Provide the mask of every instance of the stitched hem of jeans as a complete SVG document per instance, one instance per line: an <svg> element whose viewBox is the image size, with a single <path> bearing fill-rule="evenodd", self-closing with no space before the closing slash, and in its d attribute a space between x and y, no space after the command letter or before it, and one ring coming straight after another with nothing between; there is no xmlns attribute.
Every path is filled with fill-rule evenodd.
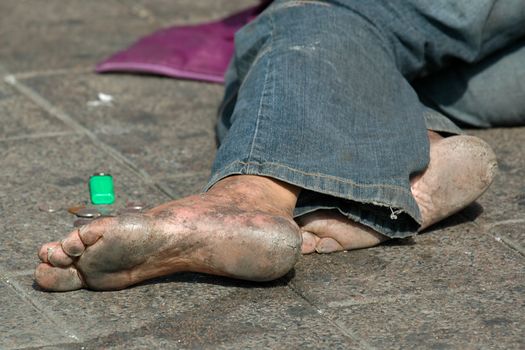
<svg viewBox="0 0 525 350"><path fill-rule="evenodd" d="M354 206L349 210L347 206L335 205L318 205L305 208L297 208L294 212L294 218L298 217L320 210L336 210L341 214L353 221L368 227L377 232L392 239L400 239L410 237L417 235L420 224L410 217L400 218L395 222L394 222L384 215L378 215L378 213L373 211L365 210L359 205Z"/></svg>
<svg viewBox="0 0 525 350"><path fill-rule="evenodd" d="M333 176L320 174L312 174L297 170L285 165L274 163L262 163L235 161L213 174L203 191L207 191L216 183L227 176L236 175L255 175L271 177L314 192L352 201L357 203L361 203L386 208L395 216L399 216L404 213L410 216L413 220L419 224L421 223L421 217L418 206L409 189L404 187L385 184L359 184L347 179L338 178ZM385 224L385 228L389 225Z"/></svg>

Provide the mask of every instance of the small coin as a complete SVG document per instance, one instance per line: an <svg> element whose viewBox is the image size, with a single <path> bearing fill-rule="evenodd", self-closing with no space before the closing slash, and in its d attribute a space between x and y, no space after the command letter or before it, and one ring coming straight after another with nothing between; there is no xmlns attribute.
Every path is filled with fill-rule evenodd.
<svg viewBox="0 0 525 350"><path fill-rule="evenodd" d="M98 210L89 208L83 208L85 209L80 209L75 215L78 217L92 219L101 216L101 214Z"/></svg>
<svg viewBox="0 0 525 350"><path fill-rule="evenodd" d="M116 217L116 215L112 214L104 214L100 216L95 219L99 219L112 217Z"/></svg>
<svg viewBox="0 0 525 350"><path fill-rule="evenodd" d="M72 206L67 209L69 213L76 215L79 211L86 208L86 205L84 204L80 204Z"/></svg>
<svg viewBox="0 0 525 350"><path fill-rule="evenodd" d="M73 224L74 227L80 227L88 224L92 222L93 220L91 219L81 218L76 220L75 220Z"/></svg>
<svg viewBox="0 0 525 350"><path fill-rule="evenodd" d="M118 211L118 215L129 214L133 214L140 213L141 211L140 209L132 208L123 208Z"/></svg>
<svg viewBox="0 0 525 350"><path fill-rule="evenodd" d="M126 205L126 209L134 209L140 211L144 209L146 205L144 203L138 202L127 202Z"/></svg>
<svg viewBox="0 0 525 350"><path fill-rule="evenodd" d="M113 208L110 206L101 205L97 205L96 211L97 210L98 210L102 216L110 216L114 215L112 213Z"/></svg>
<svg viewBox="0 0 525 350"><path fill-rule="evenodd" d="M111 217L115 217L115 215L101 215L101 216L94 218L93 221L102 219Z"/></svg>
<svg viewBox="0 0 525 350"><path fill-rule="evenodd" d="M38 205L38 209L43 212L52 213L54 213L60 210L61 208L48 203L41 203L39 204Z"/></svg>

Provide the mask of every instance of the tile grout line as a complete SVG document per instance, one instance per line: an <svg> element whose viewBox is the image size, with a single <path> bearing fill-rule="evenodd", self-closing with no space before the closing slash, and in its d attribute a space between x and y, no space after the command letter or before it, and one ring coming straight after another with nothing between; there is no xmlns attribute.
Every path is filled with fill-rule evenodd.
<svg viewBox="0 0 525 350"><path fill-rule="evenodd" d="M63 321L59 315L52 311L48 310L41 304L32 298L17 282L12 280L8 276L10 275L0 266L0 280L9 288L19 297L25 302L30 304L33 308L49 322L59 329L59 331L69 338L73 339L77 342L82 342L83 338L80 337L70 330L67 322ZM53 317L49 316L52 315Z"/></svg>
<svg viewBox="0 0 525 350"><path fill-rule="evenodd" d="M496 236L492 236L496 239L494 240L500 241L505 245L514 250L520 254L525 257L525 248L513 240L506 237Z"/></svg>
<svg viewBox="0 0 525 350"><path fill-rule="evenodd" d="M20 78L24 79L44 76L65 74L73 72L84 73L91 73L93 70L89 68L79 68L47 70L42 71L26 72L11 74L0 64L0 76L4 76L4 81L10 84L20 92L23 93L17 86L10 83L6 80L12 80L13 78L17 85L23 85L17 80ZM73 135L85 135L84 130L89 130L80 125L83 130L76 130L73 132L60 132L38 133L30 135L10 137L6 138L0 138L0 142L11 141L15 140L39 138ZM194 171L179 173L170 178L175 179L191 176L200 175L209 175L209 170L205 170L201 171ZM153 185L165 195L171 199L176 197L170 189L161 182L159 183L152 181ZM206 131L211 136L215 136L212 132ZM52 114L56 117L53 113L46 109L47 112ZM31 96L24 95L32 100ZM94 145L98 145L98 140ZM48 104L53 108L53 107L49 102ZM112 149L112 146L106 145ZM73 127L72 126L66 123L68 126ZM115 150L119 154L121 153ZM143 174L139 174L140 177ZM37 95L41 97L38 93ZM127 158L122 155L122 157Z"/></svg>
<svg viewBox="0 0 525 350"><path fill-rule="evenodd" d="M1 271L0 276L0 278L6 279L19 277L31 275L34 273L34 269L30 269L32 270L17 270L9 272L10 271Z"/></svg>
<svg viewBox="0 0 525 350"><path fill-rule="evenodd" d="M25 135L15 136L10 137L0 138L0 142L5 142L23 140L33 139L46 138L50 138L62 136L79 135L79 133L74 131L62 131L60 132L53 132L37 133Z"/></svg>
<svg viewBox="0 0 525 350"><path fill-rule="evenodd" d="M63 75L71 73L90 73L95 70L92 68L85 67L81 68L74 68L54 69L50 69L38 71L32 71L22 72L11 74L2 74L5 76L11 75L18 79L27 79L31 78L58 75Z"/></svg>
<svg viewBox="0 0 525 350"><path fill-rule="evenodd" d="M27 346L8 348L4 350L32 350L53 349L61 349L65 346L71 345L75 345L79 346L80 349L82 349L82 344L84 343L72 342L67 342L63 342L51 343L43 345L31 346Z"/></svg>
<svg viewBox="0 0 525 350"><path fill-rule="evenodd" d="M459 287L457 288L439 291L427 290L423 290L418 293L410 293L406 294L404 293L395 294L391 296L380 296L370 297L362 301L354 301L350 299L339 301L333 301L326 304L327 308L347 308L357 306L365 306L377 304L386 304L401 301L408 301L420 298L426 298L444 295L451 296L460 293L468 293L470 289ZM475 299L475 295L470 298ZM482 290L485 290L484 286Z"/></svg>
<svg viewBox="0 0 525 350"><path fill-rule="evenodd" d="M158 20L152 12L146 7L139 4L131 5L127 2L123 0L117 0L117 2L128 9L131 13L131 14L139 19L145 20L151 24L158 24L163 26L167 26L167 25Z"/></svg>
<svg viewBox="0 0 525 350"><path fill-rule="evenodd" d="M4 66L0 63L0 75L5 77L6 76L10 74Z"/></svg>
<svg viewBox="0 0 525 350"><path fill-rule="evenodd" d="M352 332L350 332L337 322L333 320L329 317L325 315L323 311L319 308L311 301L304 295L293 286L289 282L287 286L291 291L304 301L318 313L320 317L324 319L335 328L339 330L343 336L353 341L358 342L359 347L363 349L371 350L375 349L375 348L359 337Z"/></svg>
<svg viewBox="0 0 525 350"><path fill-rule="evenodd" d="M78 341L82 339L73 332L68 329L67 323L62 320L57 314L51 311L46 310L46 308L27 294L23 288L16 282L9 279L9 275L0 265L0 281L2 281L19 297L25 302L30 304L42 317L50 322L50 324L54 324L57 329L67 337ZM0 64L0 74L5 76L9 72Z"/></svg>
<svg viewBox="0 0 525 350"><path fill-rule="evenodd" d="M497 222L485 225L483 226L487 226L488 229L492 229L493 228L501 225L514 224L521 224L525 223L525 219L507 219L509 220L505 220L497 221Z"/></svg>
<svg viewBox="0 0 525 350"><path fill-rule="evenodd" d="M15 291L17 295L24 299L31 305L45 318L51 323L55 325L59 330L69 338L73 339L77 342L82 342L85 340L76 334L68 328L68 323L63 320L56 312L47 309L42 305L26 293L23 287L22 287L16 282L9 280L4 280L5 284L11 287L11 289ZM54 315L50 318L49 314Z"/></svg>
<svg viewBox="0 0 525 350"><path fill-rule="evenodd" d="M487 235L511 250L512 251L517 254L525 257L525 247L523 247L518 243L511 239L497 235L491 234L491 229L501 225L509 224L524 223L525 220L521 219L511 219L507 220L499 221L495 223L485 225L477 222L469 218L465 214L459 213L460 216L468 220L475 226L481 230L485 235Z"/></svg>
<svg viewBox="0 0 525 350"><path fill-rule="evenodd" d="M21 298L23 302L27 303L46 319L49 323L55 325L59 332L63 334L67 337L76 341L77 342L82 341L82 338L76 335L75 333L68 329L67 323L60 318L56 313L48 310L42 305L25 292L25 291L17 282L10 280L8 273L0 266L0 281L3 281L5 285L13 291L17 297ZM6 76L7 70L0 64L0 75Z"/></svg>
<svg viewBox="0 0 525 350"><path fill-rule="evenodd" d="M15 76L9 74L4 76L4 81L12 86L17 90L42 108L51 115L58 119L77 132L88 137L96 147L98 147L138 176L149 185L156 188L169 198L175 198L174 193L167 187L154 181L152 177L145 171L141 169L125 156L115 149L102 141L90 130L83 126L66 113L55 107L47 100L31 88L19 82Z"/></svg>

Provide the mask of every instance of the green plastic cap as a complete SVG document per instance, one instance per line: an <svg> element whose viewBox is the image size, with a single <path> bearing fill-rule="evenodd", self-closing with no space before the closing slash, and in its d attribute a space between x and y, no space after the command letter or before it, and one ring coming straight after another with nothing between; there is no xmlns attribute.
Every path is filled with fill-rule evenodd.
<svg viewBox="0 0 525 350"><path fill-rule="evenodd" d="M113 179L111 175L106 173L98 173L90 177L89 184L90 196L92 204L96 205L109 204L113 204L115 200L114 188L113 183Z"/></svg>

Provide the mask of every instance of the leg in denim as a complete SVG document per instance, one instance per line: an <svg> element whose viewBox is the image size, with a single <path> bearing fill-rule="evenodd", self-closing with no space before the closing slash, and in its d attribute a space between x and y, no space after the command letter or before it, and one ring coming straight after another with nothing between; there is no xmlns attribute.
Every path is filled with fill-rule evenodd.
<svg viewBox="0 0 525 350"><path fill-rule="evenodd" d="M523 20L523 0L514 9L500 8L500 2L479 0L473 5L451 0L433 1L340 1L335 2L305 1L277 1L253 24L245 28L237 37L237 53L229 74L229 82L219 125L221 142L208 192L159 205L143 214L103 218L70 233L64 240L44 244L39 251L40 263L35 272L36 283L46 290L63 291L83 288L115 290L152 278L183 271L201 272L256 281L272 280L283 276L294 266L301 252L301 230L291 216L296 206L296 215L325 207L331 207L375 229L374 234L384 233L393 237L402 237L415 231L423 217L423 225L429 222L428 208L420 198L428 193L415 187L426 182L416 181L411 194L409 175L427 167L429 149L426 128L456 128L447 119L420 103L409 82L413 78L443 68L454 59L474 63L513 40L525 26L510 26L517 19ZM436 156L436 152L450 150L439 146L465 137L433 141L430 153L431 162L425 173L449 168L435 163L435 159L447 162L450 158ZM456 147L457 152L468 150L454 160L463 161L474 154L465 147ZM428 176L437 181L437 189L452 176ZM271 177L302 187L303 191ZM234 174L252 174L264 176L228 176ZM471 176L472 172L462 170L461 175ZM445 195L445 205L450 207L449 197ZM493 19L505 18L505 25ZM431 200L443 198L439 192ZM344 224L355 223L342 217Z"/></svg>
<svg viewBox="0 0 525 350"><path fill-rule="evenodd" d="M321 1L276 1L254 22L243 29L236 37L236 55L228 74L228 81L218 127L220 144L208 188L224 177L236 174L265 175L303 188L295 213L296 217L320 209L336 209L348 217L390 237L404 237L415 233L421 220L419 209L410 191L409 176L423 170L428 164L429 145L426 130L431 129L454 133L459 131L452 122L422 104L410 83L414 79L446 68L456 62L474 63L524 36L525 5L520 1L509 2L483 1L468 4L442 0L437 2Z"/></svg>
<svg viewBox="0 0 525 350"><path fill-rule="evenodd" d="M479 127L516 126L525 124L525 39L507 48L499 51L474 65L458 64L430 77L423 79L417 83L417 90L421 95L431 106L459 124L470 127Z"/></svg>

